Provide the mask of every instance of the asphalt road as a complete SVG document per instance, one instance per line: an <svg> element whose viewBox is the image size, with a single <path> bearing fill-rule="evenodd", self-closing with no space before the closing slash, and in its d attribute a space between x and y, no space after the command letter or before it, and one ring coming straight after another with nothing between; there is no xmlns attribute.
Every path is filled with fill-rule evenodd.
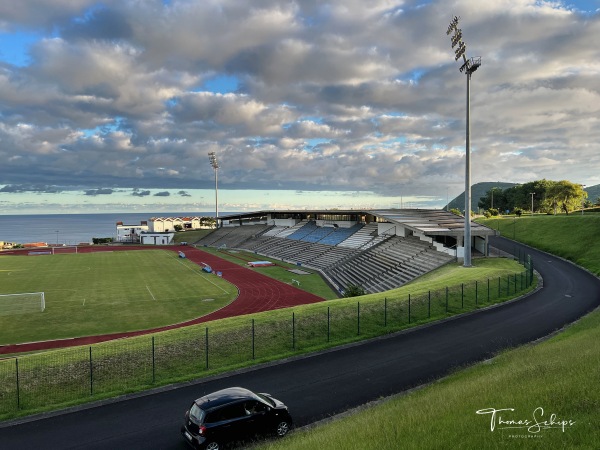
<svg viewBox="0 0 600 450"><path fill-rule="evenodd" d="M0 446L2 450L35 448L54 449L187 449L179 431L184 412L194 398L224 387L237 385L272 394L287 404L299 427L388 395L395 394L446 375L454 368L486 359L502 349L532 341L547 335L580 317L600 305L600 279L560 259L501 238L492 238L492 245L513 254L517 248L532 255L535 268L544 278L543 288L524 299L430 326L365 343L240 373L209 381L194 383L92 407L79 408L46 417L35 418L8 426L0 424Z"/></svg>

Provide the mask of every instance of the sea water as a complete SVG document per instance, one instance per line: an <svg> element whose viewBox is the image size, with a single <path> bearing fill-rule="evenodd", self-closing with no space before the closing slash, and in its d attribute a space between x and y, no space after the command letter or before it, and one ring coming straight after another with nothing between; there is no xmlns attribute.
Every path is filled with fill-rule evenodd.
<svg viewBox="0 0 600 450"><path fill-rule="evenodd" d="M42 242L53 244L75 245L81 243L91 243L94 238L116 238L116 222L122 222L126 225L139 225L143 221L148 221L148 226L152 217L190 217L199 216L214 217L214 213L163 213L113 213L91 214L53 214L31 215L0 215L0 241L19 243Z"/></svg>

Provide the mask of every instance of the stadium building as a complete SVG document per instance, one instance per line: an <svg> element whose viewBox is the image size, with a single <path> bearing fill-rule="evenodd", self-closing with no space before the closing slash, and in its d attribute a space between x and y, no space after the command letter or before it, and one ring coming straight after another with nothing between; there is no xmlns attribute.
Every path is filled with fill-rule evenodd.
<svg viewBox="0 0 600 450"><path fill-rule="evenodd" d="M405 209L389 209L385 210L305 210L261 211L228 215L219 217L220 227L196 244L224 249L241 249L319 271L334 288L341 292L350 284L359 285L369 292L381 292L398 287L413 279L449 262L464 259L464 218L443 210ZM471 248L475 254L488 256L488 239L495 231L476 223L471 223Z"/></svg>

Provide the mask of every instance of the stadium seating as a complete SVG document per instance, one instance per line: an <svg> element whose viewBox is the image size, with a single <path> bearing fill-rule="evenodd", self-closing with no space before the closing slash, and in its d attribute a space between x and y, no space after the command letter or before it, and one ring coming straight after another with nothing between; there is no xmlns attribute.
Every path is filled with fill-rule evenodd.
<svg viewBox="0 0 600 450"><path fill-rule="evenodd" d="M391 235L377 235L378 227L377 223L367 224L356 224L348 228L325 226L318 226L316 222L305 220L291 227L260 225L246 225L239 227L227 227L216 230L196 244L201 245L244 249L255 253L318 270L340 291L352 284L361 286L368 292L380 292L395 288L454 259L447 254L439 251L431 244L414 236L402 237Z"/></svg>

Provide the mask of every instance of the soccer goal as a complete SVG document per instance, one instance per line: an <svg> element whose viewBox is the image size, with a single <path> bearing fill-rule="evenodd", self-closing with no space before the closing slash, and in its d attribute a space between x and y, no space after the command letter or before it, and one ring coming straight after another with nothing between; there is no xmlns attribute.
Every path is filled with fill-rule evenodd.
<svg viewBox="0 0 600 450"><path fill-rule="evenodd" d="M78 253L78 247L76 246L62 246L60 247L52 247L52 254L61 254Z"/></svg>
<svg viewBox="0 0 600 450"><path fill-rule="evenodd" d="M43 312L45 309L45 297L44 292L36 292L34 293L0 294L0 316L3 316L36 312Z"/></svg>

